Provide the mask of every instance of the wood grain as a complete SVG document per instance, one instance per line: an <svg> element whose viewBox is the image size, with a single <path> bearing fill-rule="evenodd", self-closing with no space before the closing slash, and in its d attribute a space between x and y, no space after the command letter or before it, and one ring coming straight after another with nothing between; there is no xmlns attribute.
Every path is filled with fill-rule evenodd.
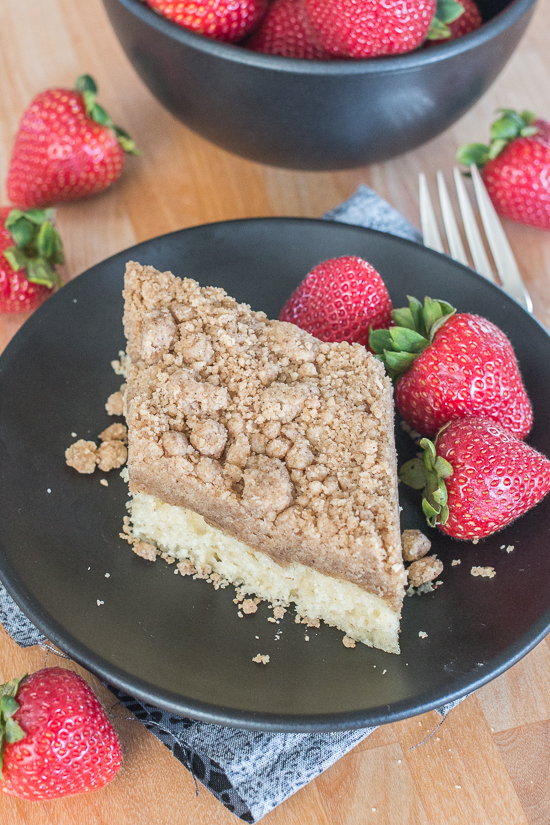
<svg viewBox="0 0 550 825"><path fill-rule="evenodd" d="M129 159L121 180L103 195L58 208L58 223L66 248L65 281L106 257L154 235L206 222L245 217L278 215L316 217L338 204L364 182L372 187L414 223L419 223L416 195L418 171L450 170L459 143L485 138L486 129L496 107L530 108L550 118L550 4L540 1L527 34L501 76L473 109L442 135L416 150L386 163L335 173L303 173L266 167L239 158L209 144L164 111L134 73L111 30L99 0L1 0L0 11L0 191L4 194L7 165L14 135L23 110L35 94L51 85L70 86L78 74L89 71L98 81L101 101L115 120L130 131L144 154ZM387 825L547 825L550 821L550 647L545 640L524 660L456 708L442 724L436 712L381 728L343 759L264 818L265 825ZM29 803L0 797L0 822L30 825L186 825L197 822L231 825L237 820L199 785L198 795L192 777L147 730L119 705L98 681L75 664L48 653L47 662L76 669L88 679L110 711L124 748L124 765L116 780L100 792L48 803ZM506 229L532 295L537 317L550 327L550 234L508 223ZM22 650L0 629L0 681L43 666L46 654L38 648ZM0 350L8 342L25 318L0 316Z"/></svg>

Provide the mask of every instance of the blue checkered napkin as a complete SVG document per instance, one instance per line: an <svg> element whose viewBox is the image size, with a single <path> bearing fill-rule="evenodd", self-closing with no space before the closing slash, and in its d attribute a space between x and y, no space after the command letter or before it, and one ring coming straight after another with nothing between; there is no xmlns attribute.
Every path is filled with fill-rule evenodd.
<svg viewBox="0 0 550 825"><path fill-rule="evenodd" d="M136 716L189 770L197 780L242 821L254 823L325 770L367 737L375 728L329 733L264 733L217 726L170 714L133 698L109 685L119 702ZM420 242L422 236L398 212L366 186L361 186L349 199L324 216L328 219L374 228ZM45 643L46 639L26 617L0 583L0 622L16 642L23 647ZM455 703L439 710L443 718Z"/></svg>

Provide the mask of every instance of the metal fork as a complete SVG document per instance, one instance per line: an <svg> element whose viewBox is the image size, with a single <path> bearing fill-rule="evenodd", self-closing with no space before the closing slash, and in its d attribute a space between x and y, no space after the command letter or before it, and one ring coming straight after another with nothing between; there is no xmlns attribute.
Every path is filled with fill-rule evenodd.
<svg viewBox="0 0 550 825"><path fill-rule="evenodd" d="M529 312L533 313L533 302L523 282L520 272L501 223L498 217L476 166L472 165L470 169L479 213L498 276L497 280L490 264L461 172L455 166L453 173L461 216L474 267L477 272L500 286ZM437 171L437 182L440 205L450 256L455 260L465 265L470 266L461 238L443 173ZM427 180L424 173L419 174L419 197L422 229L424 245L440 252L445 253L429 192Z"/></svg>

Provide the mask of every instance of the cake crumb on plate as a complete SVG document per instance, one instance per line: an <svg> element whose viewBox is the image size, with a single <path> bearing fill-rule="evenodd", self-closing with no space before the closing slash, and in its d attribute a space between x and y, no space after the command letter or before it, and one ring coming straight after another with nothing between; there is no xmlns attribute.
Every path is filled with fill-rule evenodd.
<svg viewBox="0 0 550 825"><path fill-rule="evenodd" d="M66 464L82 474L90 474L94 472L98 460L97 453L97 445L92 441L81 439L71 445L65 452Z"/></svg>
<svg viewBox="0 0 550 825"><path fill-rule="evenodd" d="M484 577L491 578L495 577L496 573L494 567L490 566L483 567L481 566L475 566L471 568L471 575L475 577Z"/></svg>
<svg viewBox="0 0 550 825"><path fill-rule="evenodd" d="M264 665L268 664L270 660L270 656L266 655L258 654L258 655L252 658L252 661L259 664L264 664Z"/></svg>

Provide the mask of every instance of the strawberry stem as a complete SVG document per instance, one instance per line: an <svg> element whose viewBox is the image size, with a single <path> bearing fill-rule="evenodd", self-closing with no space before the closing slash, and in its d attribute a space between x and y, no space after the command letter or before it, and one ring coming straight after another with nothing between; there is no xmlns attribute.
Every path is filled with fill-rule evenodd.
<svg viewBox="0 0 550 825"><path fill-rule="evenodd" d="M464 12L464 8L462 4L456 0L437 0L436 11L432 20L427 34L425 39L432 40L436 40L449 39L451 35L449 24L458 19Z"/></svg>
<svg viewBox="0 0 550 825"><path fill-rule="evenodd" d="M440 524L445 524L449 517L448 498L445 480L453 474L453 468L448 461L437 454L435 445L428 438L424 438L419 441L424 453L422 458L416 457L407 462L400 468L399 477L401 481L414 489L423 490L422 507L429 525L434 527Z"/></svg>
<svg viewBox="0 0 550 825"><path fill-rule="evenodd" d="M456 310L447 302L426 297L423 304L416 298L409 296L409 307L392 310L392 316L395 326L385 329L370 330L369 345L375 355L385 366L390 377L397 378L409 369L416 358L430 345L436 333Z"/></svg>
<svg viewBox="0 0 550 825"><path fill-rule="evenodd" d="M0 686L0 779L3 783L4 779L2 772L3 759L5 744L10 744L19 741L25 737L26 735L16 720L13 718L20 706L16 699L20 683L23 679L14 679Z"/></svg>
<svg viewBox="0 0 550 825"><path fill-rule="evenodd" d="M94 79L89 75L85 74L79 76L76 81L75 87L77 91L81 93L84 102L86 113L90 119L113 130L116 136L118 141L126 153L136 155L142 154L136 147L134 142L128 133L120 127L115 125L106 111L101 105L97 103L97 85Z"/></svg>
<svg viewBox="0 0 550 825"><path fill-rule="evenodd" d="M526 137L538 134L539 130L535 124L536 116L533 112L525 110L520 113L513 109L497 109L500 115L492 124L490 130L490 141L488 145L480 143L465 144L459 148L456 157L457 161L468 168L473 164L481 169L490 160L494 159L514 140L520 137Z"/></svg>
<svg viewBox="0 0 550 825"><path fill-rule="evenodd" d="M15 244L2 252L15 273L25 268L27 279L31 282L43 285L49 288L63 285L55 266L64 263L64 258L61 237L53 225L55 214L51 209L44 210L34 209L24 212L18 209L12 209L5 222L5 227L12 237Z"/></svg>

